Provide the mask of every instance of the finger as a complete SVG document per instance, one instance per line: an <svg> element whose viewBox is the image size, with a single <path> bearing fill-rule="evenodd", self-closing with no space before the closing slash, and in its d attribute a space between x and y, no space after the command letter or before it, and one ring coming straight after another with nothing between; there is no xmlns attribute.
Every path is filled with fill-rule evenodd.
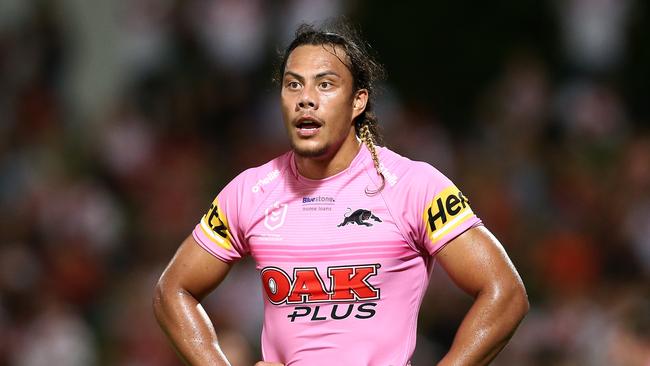
<svg viewBox="0 0 650 366"><path fill-rule="evenodd" d="M284 366L284 364L276 362L271 362L259 361L253 366Z"/></svg>

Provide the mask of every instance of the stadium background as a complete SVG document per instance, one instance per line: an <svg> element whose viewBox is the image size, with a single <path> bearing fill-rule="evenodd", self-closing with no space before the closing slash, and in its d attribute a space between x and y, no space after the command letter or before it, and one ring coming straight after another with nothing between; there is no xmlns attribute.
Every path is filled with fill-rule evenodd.
<svg viewBox="0 0 650 366"><path fill-rule="evenodd" d="M650 361L650 139L648 124L650 113L650 4L642 0L488 1L326 1L198 0L42 1L2 0L0 8L0 365L175 365L180 364L155 323L150 306L153 285L167 261L225 183L246 167L264 162L287 148L277 105L277 90L270 81L277 48L287 44L297 23L344 14L358 24L389 72L378 103L388 146L412 158L430 162L456 181L472 200L474 209L504 243L528 287L532 310L494 365L647 365ZM250 261L235 267L227 281L205 304L235 365L252 365L257 358L261 313L259 281ZM428 365L445 351L470 301L437 270L421 310L418 347L413 365Z"/></svg>

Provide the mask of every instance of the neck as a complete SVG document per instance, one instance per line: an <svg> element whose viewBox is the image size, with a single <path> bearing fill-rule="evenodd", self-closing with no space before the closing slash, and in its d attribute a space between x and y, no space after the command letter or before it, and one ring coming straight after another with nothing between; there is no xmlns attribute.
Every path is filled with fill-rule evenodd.
<svg viewBox="0 0 650 366"><path fill-rule="evenodd" d="M346 140L336 152L332 156L318 157L317 158L300 156L296 154L294 155L297 168L299 173L303 176L310 179L323 179L335 175L348 168L352 161L358 154L361 144L352 133L352 138Z"/></svg>

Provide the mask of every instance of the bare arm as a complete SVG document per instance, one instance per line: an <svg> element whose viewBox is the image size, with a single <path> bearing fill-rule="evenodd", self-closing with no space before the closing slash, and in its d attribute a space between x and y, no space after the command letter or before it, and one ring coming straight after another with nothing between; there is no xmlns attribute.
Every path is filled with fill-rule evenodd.
<svg viewBox="0 0 650 366"><path fill-rule="evenodd" d="M219 346L215 329L200 303L203 298L221 283L230 269L230 265L212 256L197 244L193 237L189 236L181 245L160 278L156 286L153 301L154 313L160 325L185 363L189 365L211 365L230 366Z"/></svg>
<svg viewBox="0 0 650 366"><path fill-rule="evenodd" d="M485 365L495 358L511 337L528 310L529 304L524 286L515 268L498 240L485 227L478 227L469 230L452 241L437 255L437 259L456 284L476 299L460 325L450 350L438 365Z"/></svg>

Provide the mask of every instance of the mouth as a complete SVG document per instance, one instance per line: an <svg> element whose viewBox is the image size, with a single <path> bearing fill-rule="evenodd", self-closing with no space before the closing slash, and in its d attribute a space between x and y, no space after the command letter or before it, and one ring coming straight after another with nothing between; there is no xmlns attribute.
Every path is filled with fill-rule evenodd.
<svg viewBox="0 0 650 366"><path fill-rule="evenodd" d="M294 125L297 130L299 136L303 137L307 137L315 135L319 131L323 124L323 123L316 118L311 116L303 116L298 118L294 124Z"/></svg>

